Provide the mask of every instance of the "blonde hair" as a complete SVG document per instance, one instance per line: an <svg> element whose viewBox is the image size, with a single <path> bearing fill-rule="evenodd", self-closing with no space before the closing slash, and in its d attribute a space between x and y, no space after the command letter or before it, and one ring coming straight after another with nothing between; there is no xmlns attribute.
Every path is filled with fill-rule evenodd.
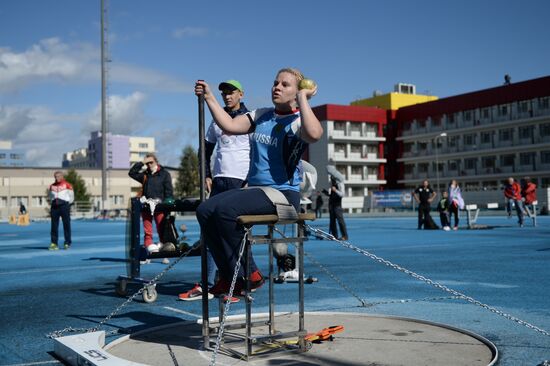
<svg viewBox="0 0 550 366"><path fill-rule="evenodd" d="M295 76L296 80L297 80L297 84L299 84L299 82L305 78L301 71L295 68L292 68L289 67L281 69L277 72L277 76L282 73L285 72L285 73L289 73Z"/></svg>

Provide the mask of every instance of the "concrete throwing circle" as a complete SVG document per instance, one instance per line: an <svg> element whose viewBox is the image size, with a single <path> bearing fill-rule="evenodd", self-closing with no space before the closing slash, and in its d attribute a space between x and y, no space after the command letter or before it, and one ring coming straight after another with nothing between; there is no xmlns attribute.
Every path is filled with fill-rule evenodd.
<svg viewBox="0 0 550 366"><path fill-rule="evenodd" d="M407 318L382 316L354 313L312 312L305 315L305 328L311 334L329 326L344 325L344 331L334 335L334 340L314 343L308 352L284 351L280 348L274 349L258 348L261 352L253 357L247 362L221 353L217 354L216 365L303 365L352 366L357 365L378 366L405 365L410 366L421 365L485 366L494 364L498 357L498 351L492 343L479 335L463 330L445 325ZM104 347L110 354L130 361L148 365L209 365L213 351L203 349L202 325L196 322L183 322L176 324L147 330L119 339ZM276 329L283 332L297 329L298 317L294 312L277 315L275 321ZM244 353L244 343L228 335L225 345ZM252 334L268 334L267 326L253 327ZM243 322L243 315L228 317L228 323ZM267 319L267 314L261 314L253 317L263 319ZM210 341L215 342L215 335Z"/></svg>

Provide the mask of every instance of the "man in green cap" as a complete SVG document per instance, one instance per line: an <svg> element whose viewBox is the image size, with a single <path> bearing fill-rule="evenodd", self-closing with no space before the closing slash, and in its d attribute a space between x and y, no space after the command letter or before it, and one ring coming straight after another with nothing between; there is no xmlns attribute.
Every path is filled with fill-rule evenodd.
<svg viewBox="0 0 550 366"><path fill-rule="evenodd" d="M210 193L210 197L228 190L242 188L245 184L249 169L250 153L249 134L235 135L224 132L213 120L209 126L205 138L206 176L205 181L206 191ZM242 101L243 95L243 88L240 82L236 80L228 80L219 84L218 88L221 92L222 99L225 105L224 111L232 117L249 112ZM180 300L188 301L202 299L202 288L200 284L196 284L192 289L179 295ZM207 257L208 288L214 286L217 268L209 251ZM213 169L210 169L212 155L216 147L216 151ZM229 301L237 302L238 298L233 298Z"/></svg>

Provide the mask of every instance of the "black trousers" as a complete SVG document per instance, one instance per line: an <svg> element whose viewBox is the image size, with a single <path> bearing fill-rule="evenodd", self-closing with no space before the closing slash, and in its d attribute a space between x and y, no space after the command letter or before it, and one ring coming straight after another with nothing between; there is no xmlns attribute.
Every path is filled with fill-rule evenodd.
<svg viewBox="0 0 550 366"><path fill-rule="evenodd" d="M429 204L420 204L418 208L418 228L420 229L425 224L425 220L430 216L430 209L431 209Z"/></svg>
<svg viewBox="0 0 550 366"><path fill-rule="evenodd" d="M343 214L343 210L341 206L330 206L329 209L330 218L329 227L330 234L337 238L339 237L337 228L336 223L337 221L340 230L341 236L346 238L348 237L347 228L344 219Z"/></svg>
<svg viewBox="0 0 550 366"><path fill-rule="evenodd" d="M58 244L58 233L59 219L61 218L63 224L64 236L64 243L69 245L72 243L71 238L70 208L70 206L68 203L58 204L52 203L50 212L51 216L51 243Z"/></svg>

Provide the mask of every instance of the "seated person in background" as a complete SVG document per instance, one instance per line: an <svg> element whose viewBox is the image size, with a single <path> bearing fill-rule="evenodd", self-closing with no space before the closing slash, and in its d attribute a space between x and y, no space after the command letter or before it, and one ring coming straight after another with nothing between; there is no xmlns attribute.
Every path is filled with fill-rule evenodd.
<svg viewBox="0 0 550 366"><path fill-rule="evenodd" d="M149 152L145 157L143 162L134 163L129 172L129 176L142 184L141 201L147 203L142 206L141 216L143 220L144 236L144 246L149 253L158 252L162 247L162 235L161 224L164 218L164 212L155 212L155 205L169 198L173 199L173 192L172 181L170 173L158 164L158 160L155 154ZM153 228L152 223L154 217L160 242L157 244L153 243Z"/></svg>

